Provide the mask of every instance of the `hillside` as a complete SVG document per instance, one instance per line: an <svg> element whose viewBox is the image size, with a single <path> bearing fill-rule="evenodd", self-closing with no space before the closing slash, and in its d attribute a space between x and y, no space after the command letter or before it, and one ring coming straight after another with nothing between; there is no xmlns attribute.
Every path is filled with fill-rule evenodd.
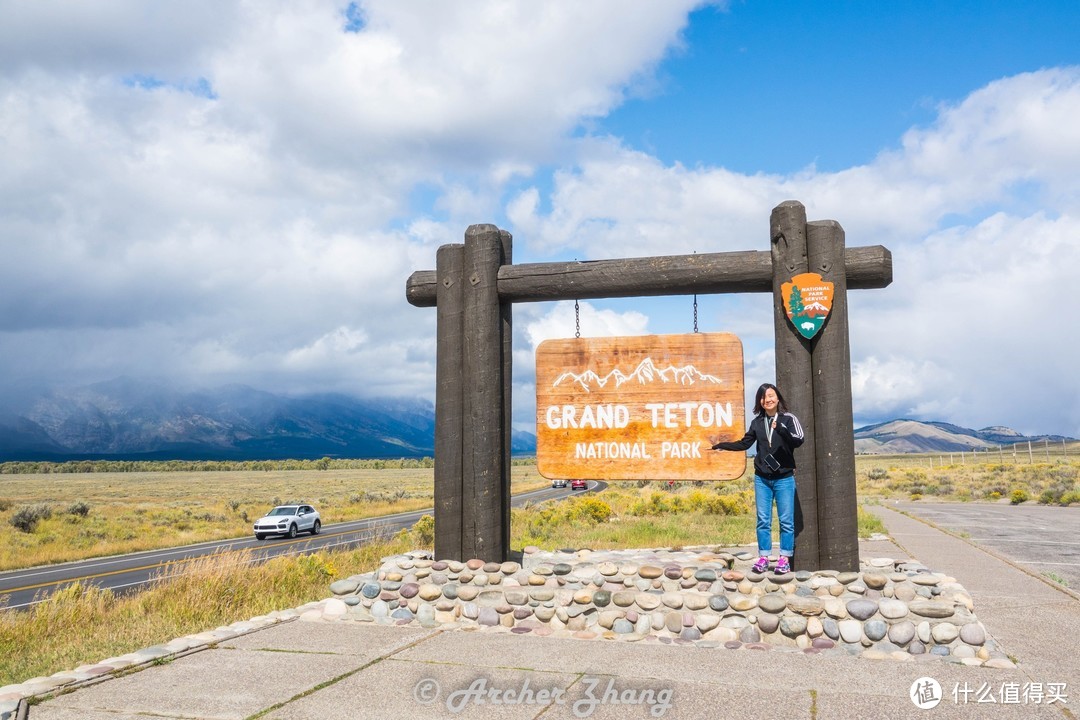
<svg viewBox="0 0 1080 720"><path fill-rule="evenodd" d="M1057 435L1027 437L1007 427L995 426L974 430L942 422L927 422L908 419L899 419L855 429L855 451L861 454L894 454L928 452L955 452L993 449L1003 445L1008 447L1015 443L1030 441L1041 443L1047 439L1055 443L1072 439Z"/></svg>
<svg viewBox="0 0 1080 720"><path fill-rule="evenodd" d="M0 418L0 460L58 460L92 458L119 459L229 459L233 460L337 457L360 458L433 456L434 449L435 409L430 402L412 398L359 398L335 394L287 397L236 385L202 391L178 391L164 384L121 379L65 391L50 391L24 401L22 408L8 409ZM514 452L534 453L536 439L525 433L516 438Z"/></svg>

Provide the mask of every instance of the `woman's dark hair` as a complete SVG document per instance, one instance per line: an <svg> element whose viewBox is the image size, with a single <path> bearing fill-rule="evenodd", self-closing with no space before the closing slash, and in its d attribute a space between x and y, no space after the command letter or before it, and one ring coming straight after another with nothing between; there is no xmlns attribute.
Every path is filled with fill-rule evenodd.
<svg viewBox="0 0 1080 720"><path fill-rule="evenodd" d="M770 389L774 390L778 400L778 411L786 413L789 412L783 396L778 388L774 385L770 383L764 383L757 389L753 411L754 415L760 415L764 413L761 403L766 391Z"/></svg>

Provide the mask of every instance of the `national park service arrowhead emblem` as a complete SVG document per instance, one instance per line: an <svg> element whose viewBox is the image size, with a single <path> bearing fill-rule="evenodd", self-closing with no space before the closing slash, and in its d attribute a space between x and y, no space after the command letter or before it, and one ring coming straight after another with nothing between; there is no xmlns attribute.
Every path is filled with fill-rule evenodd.
<svg viewBox="0 0 1080 720"><path fill-rule="evenodd" d="M818 273L804 273L793 277L791 281L782 284L781 288L785 311L789 320L801 335L811 340L822 328L832 307L834 294L834 283L823 280Z"/></svg>

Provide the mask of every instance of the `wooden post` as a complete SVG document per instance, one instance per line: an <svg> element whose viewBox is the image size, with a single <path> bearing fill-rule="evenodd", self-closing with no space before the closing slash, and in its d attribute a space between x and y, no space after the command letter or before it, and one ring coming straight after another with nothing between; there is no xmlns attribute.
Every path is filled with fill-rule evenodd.
<svg viewBox="0 0 1080 720"><path fill-rule="evenodd" d="M463 402L462 369L464 329L463 284L464 244L449 244L439 248L436 255L437 295L436 399L435 406L436 421L434 475L435 558L454 559L463 557L462 533L463 497L462 456L463 424Z"/></svg>
<svg viewBox="0 0 1080 720"><path fill-rule="evenodd" d="M502 560L508 560L510 551L512 456L512 358L513 354L512 341L512 302L500 300L500 316L502 337L503 383L502 393L503 399L503 466L500 481L503 501L501 508L502 512L501 527L502 534L500 542L503 552ZM500 241L502 256L501 266L509 266L512 262L512 235L508 231L500 230Z"/></svg>
<svg viewBox="0 0 1080 720"><path fill-rule="evenodd" d="M853 572L859 570L858 529L854 450L847 293L844 256L845 239L842 227L832 220L807 223L807 248L809 271L834 284L833 305L825 325L813 341L812 366L818 495L818 530L821 567Z"/></svg>
<svg viewBox="0 0 1080 720"><path fill-rule="evenodd" d="M810 347L787 318L781 286L795 275L807 272L806 212L803 204L787 200L773 210L770 219L770 232L773 270L773 309L774 319L776 382L790 409L801 421L806 435L803 446L796 451L796 552L793 561L795 568L820 569L817 509L818 496L814 430L814 410Z"/></svg>
<svg viewBox="0 0 1080 720"><path fill-rule="evenodd" d="M505 561L509 548L503 545L506 532L502 526L509 500L505 495L503 478L504 460L504 372L507 365L502 334L503 320L497 289L498 270L502 262L502 238L499 230L494 224L470 225L465 236L464 269L463 410L464 418L463 449L463 558L477 558L489 561Z"/></svg>

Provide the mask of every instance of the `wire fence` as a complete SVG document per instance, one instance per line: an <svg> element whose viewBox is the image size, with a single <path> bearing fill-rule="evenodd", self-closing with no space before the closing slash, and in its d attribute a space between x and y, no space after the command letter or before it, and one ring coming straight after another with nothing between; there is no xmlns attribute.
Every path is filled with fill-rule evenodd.
<svg viewBox="0 0 1080 720"><path fill-rule="evenodd" d="M959 465L1000 464L1074 463L1080 461L1080 441L1042 439L950 452L935 451L918 453L886 454L860 454L856 457L863 462L871 460L891 460L907 465L927 465L932 468Z"/></svg>
<svg viewBox="0 0 1080 720"><path fill-rule="evenodd" d="M1033 441L1029 440L1010 444L1004 444L993 447L946 453L930 453L926 455L931 467L947 465L996 463L1029 464L1060 461L1067 462L1071 459L1080 459L1080 442L1061 440L1060 442L1044 439Z"/></svg>

